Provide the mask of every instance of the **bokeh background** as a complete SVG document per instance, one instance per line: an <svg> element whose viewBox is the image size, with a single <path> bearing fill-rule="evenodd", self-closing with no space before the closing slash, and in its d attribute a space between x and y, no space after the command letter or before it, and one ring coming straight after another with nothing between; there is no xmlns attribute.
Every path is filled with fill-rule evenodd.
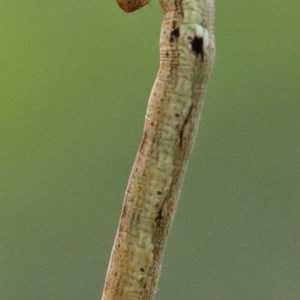
<svg viewBox="0 0 300 300"><path fill-rule="evenodd" d="M123 13L114 1L44 0L1 0L0 5L0 298L4 300L65 300L100 299L110 252L131 167L141 139L144 116L148 98L158 67L158 44L161 16L158 0L132 15ZM296 0L278 1L231 1L216 1L216 30L217 54L214 71L210 82L197 141L190 163L175 221L168 241L160 283L156 299L251 300L300 300L300 147L299 22L300 3Z"/></svg>

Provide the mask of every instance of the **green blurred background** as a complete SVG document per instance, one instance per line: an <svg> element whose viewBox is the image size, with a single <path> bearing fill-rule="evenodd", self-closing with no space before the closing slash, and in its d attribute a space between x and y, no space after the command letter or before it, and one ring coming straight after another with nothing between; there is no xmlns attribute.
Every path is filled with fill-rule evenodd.
<svg viewBox="0 0 300 300"><path fill-rule="evenodd" d="M99 299L130 170L140 142L147 100L158 68L158 42L161 18L158 0L134 14L123 14L114 1L44 0L1 0L0 5L0 262L0 298L4 300L66 300ZM157 299L250 300L300 300L300 172L299 33L299 17L300 5L298 1L257 1L218 1L216 9L216 29L217 55L202 117L201 127L186 178L178 211L168 242Z"/></svg>

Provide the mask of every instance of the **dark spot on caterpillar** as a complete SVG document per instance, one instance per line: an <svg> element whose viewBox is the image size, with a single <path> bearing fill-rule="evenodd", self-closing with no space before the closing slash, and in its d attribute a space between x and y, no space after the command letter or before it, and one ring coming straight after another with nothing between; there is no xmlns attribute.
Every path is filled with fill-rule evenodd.
<svg viewBox="0 0 300 300"><path fill-rule="evenodd" d="M155 219L155 222L160 226L161 223L163 218L162 212L163 208L159 208L161 209L157 212L157 215Z"/></svg>
<svg viewBox="0 0 300 300"><path fill-rule="evenodd" d="M180 116L179 113L175 113L175 117L179 117Z"/></svg>
<svg viewBox="0 0 300 300"><path fill-rule="evenodd" d="M195 54L197 57L200 54L202 62L204 59L204 54L203 43L203 39L204 38L200 37L195 36L192 40L191 42L192 50Z"/></svg>
<svg viewBox="0 0 300 300"><path fill-rule="evenodd" d="M145 272L145 270L142 266L140 269L141 272Z"/></svg>
<svg viewBox="0 0 300 300"><path fill-rule="evenodd" d="M161 191L157 191L157 195L161 195L163 193Z"/></svg>
<svg viewBox="0 0 300 300"><path fill-rule="evenodd" d="M174 42L180 35L180 32L179 27L176 28L171 31L170 40L170 42Z"/></svg>
<svg viewBox="0 0 300 300"><path fill-rule="evenodd" d="M185 119L179 134L179 148L182 149L184 142L185 138L184 134L185 128L191 116L193 108L193 105L191 105L189 109L188 115L187 115L186 119Z"/></svg>

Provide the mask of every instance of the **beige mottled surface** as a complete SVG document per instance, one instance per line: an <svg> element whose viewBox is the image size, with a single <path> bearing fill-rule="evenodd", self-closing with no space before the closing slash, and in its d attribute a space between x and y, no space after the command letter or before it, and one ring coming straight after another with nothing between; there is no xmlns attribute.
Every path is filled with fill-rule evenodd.
<svg viewBox="0 0 300 300"><path fill-rule="evenodd" d="M210 0L200 1L175 0L171 1L161 1L163 20L161 31L160 46L160 67L150 97L146 117L143 138L132 171L126 193L118 230L112 252L107 274L102 300L119 300L150 299L154 298L160 272L164 248L168 232L172 223L179 197L184 174L197 130L208 78L212 67L215 49L214 44L213 26L214 16L214 2ZM132 11L146 4L149 1L118 1L119 5L126 11Z"/></svg>

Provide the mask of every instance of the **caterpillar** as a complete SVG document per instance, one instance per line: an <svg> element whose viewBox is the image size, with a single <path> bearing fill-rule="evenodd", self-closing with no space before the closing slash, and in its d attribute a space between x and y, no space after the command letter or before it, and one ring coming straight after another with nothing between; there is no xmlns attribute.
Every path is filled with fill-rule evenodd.
<svg viewBox="0 0 300 300"><path fill-rule="evenodd" d="M167 236L173 221L188 160L194 144L208 80L212 69L215 53L214 30L214 0L160 0L160 4L163 14L163 19L160 37L160 67L150 95L147 109L142 140L132 170L126 192L118 228L111 255L106 277L102 300L149 300L154 298L161 269L163 254ZM149 3L150 0L117 0L120 7L127 12L134 11Z"/></svg>

